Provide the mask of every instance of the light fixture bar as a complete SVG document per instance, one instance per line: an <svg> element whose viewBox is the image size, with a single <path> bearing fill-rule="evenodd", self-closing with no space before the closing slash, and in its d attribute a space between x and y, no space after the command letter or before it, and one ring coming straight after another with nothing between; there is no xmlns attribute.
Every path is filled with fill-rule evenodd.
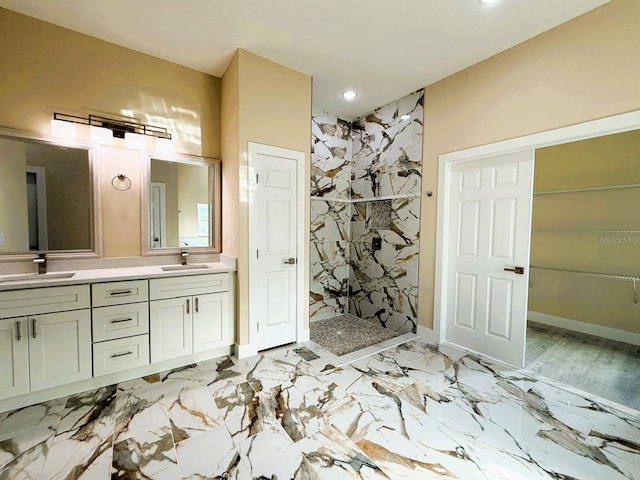
<svg viewBox="0 0 640 480"><path fill-rule="evenodd" d="M172 135L163 127L154 126L140 123L136 118L135 121L120 120L102 116L92 115L84 117L54 112L54 120L74 123L106 128L112 131L114 137L120 138L124 138L126 133L132 133L166 139L171 139Z"/></svg>

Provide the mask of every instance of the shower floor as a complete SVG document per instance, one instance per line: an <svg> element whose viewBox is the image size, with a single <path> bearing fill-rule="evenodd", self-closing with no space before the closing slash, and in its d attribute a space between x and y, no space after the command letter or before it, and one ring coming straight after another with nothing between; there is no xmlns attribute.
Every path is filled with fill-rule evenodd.
<svg viewBox="0 0 640 480"><path fill-rule="evenodd" d="M344 314L336 317L310 322L310 337L312 341L320 345L338 356L342 356L385 341L401 335L371 322L350 314Z"/></svg>

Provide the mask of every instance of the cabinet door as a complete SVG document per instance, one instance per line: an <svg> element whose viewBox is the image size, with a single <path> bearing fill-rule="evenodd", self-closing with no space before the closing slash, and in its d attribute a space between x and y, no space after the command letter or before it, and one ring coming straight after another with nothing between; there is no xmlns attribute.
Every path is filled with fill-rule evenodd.
<svg viewBox="0 0 640 480"><path fill-rule="evenodd" d="M26 318L19 318L15 319L0 320L0 399L8 398L14 396L21 395L29 392L29 375L28 340L26 326Z"/></svg>
<svg viewBox="0 0 640 480"><path fill-rule="evenodd" d="M191 354L193 350L192 321L193 299L190 297L150 301L150 329L151 363L158 362Z"/></svg>
<svg viewBox="0 0 640 480"><path fill-rule="evenodd" d="M91 329L91 317L89 309L74 311L28 316L29 336L29 348L31 391L35 391L92 378Z"/></svg>
<svg viewBox="0 0 640 480"><path fill-rule="evenodd" d="M232 343L230 332L231 328L229 318L229 301L227 292L194 296L194 301L193 324L193 339L194 353L201 352L228 345Z"/></svg>

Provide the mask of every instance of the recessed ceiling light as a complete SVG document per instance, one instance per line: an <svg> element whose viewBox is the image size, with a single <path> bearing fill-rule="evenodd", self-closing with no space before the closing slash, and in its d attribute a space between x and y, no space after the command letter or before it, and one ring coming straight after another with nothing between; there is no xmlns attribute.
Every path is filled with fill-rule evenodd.
<svg viewBox="0 0 640 480"><path fill-rule="evenodd" d="M403 120L408 120L412 117L408 114L405 114L400 117L402 121Z"/></svg>
<svg viewBox="0 0 640 480"><path fill-rule="evenodd" d="M479 0L479 3L483 5L489 6L490 5L496 4L501 0Z"/></svg>
<svg viewBox="0 0 640 480"><path fill-rule="evenodd" d="M344 99L348 101L352 101L357 95L356 91L348 90L341 93Z"/></svg>

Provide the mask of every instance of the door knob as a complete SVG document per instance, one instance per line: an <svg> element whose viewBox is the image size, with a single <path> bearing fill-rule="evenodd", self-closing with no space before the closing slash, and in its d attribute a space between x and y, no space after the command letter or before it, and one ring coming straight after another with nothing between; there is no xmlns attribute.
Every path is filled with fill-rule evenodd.
<svg viewBox="0 0 640 480"><path fill-rule="evenodd" d="M291 257L286 260L284 260L284 263L287 264L291 265L296 264L296 258Z"/></svg>
<svg viewBox="0 0 640 480"><path fill-rule="evenodd" d="M516 267L512 268L504 268L504 271L511 272L513 272L517 274L524 274L524 267Z"/></svg>

